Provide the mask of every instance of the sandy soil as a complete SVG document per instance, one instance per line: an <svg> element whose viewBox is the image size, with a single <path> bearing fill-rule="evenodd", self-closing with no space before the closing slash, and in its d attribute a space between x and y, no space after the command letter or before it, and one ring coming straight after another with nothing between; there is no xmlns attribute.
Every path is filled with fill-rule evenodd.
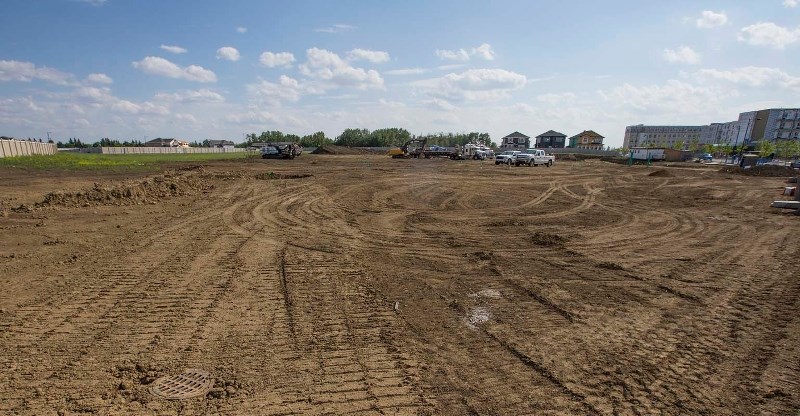
<svg viewBox="0 0 800 416"><path fill-rule="evenodd" d="M786 415L800 412L800 217L767 207L785 185L779 178L737 176L706 167L628 167L596 161L562 162L551 168L499 167L487 162L432 160L394 160L378 156L303 156L293 161L220 162L176 170L157 177L0 171L0 409L0 414L227 414L542 415L683 414ZM178 374L189 368L207 370L214 378L214 388L204 397L168 401L148 393L148 386L160 376Z"/></svg>

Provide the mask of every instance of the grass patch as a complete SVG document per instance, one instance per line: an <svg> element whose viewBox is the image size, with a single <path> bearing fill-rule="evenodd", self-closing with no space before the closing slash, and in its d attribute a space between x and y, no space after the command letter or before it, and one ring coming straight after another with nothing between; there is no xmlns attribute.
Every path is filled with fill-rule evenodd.
<svg viewBox="0 0 800 416"><path fill-rule="evenodd" d="M0 158L0 167L36 169L89 170L149 170L160 165L187 162L201 162L208 161L245 159L250 156L248 152L216 153L166 154L100 154L65 152L60 152L54 155L40 155Z"/></svg>

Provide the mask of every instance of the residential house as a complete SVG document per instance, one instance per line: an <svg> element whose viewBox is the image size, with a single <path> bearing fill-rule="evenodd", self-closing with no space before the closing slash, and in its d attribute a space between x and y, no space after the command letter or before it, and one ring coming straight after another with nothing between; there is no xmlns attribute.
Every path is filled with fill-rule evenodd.
<svg viewBox="0 0 800 416"><path fill-rule="evenodd" d="M535 148L565 148L565 144L567 136L565 134L551 130L550 130L537 136L536 135Z"/></svg>
<svg viewBox="0 0 800 416"><path fill-rule="evenodd" d="M529 147L530 143L530 137L516 131L502 138L499 148L501 151L510 150L514 150L525 149Z"/></svg>
<svg viewBox="0 0 800 416"><path fill-rule="evenodd" d="M235 144L233 141L225 140L210 140L208 141L209 147L218 148L234 148Z"/></svg>
<svg viewBox="0 0 800 416"><path fill-rule="evenodd" d="M591 130L585 131L569 138L569 148L580 149L603 150L603 141L604 137L597 133Z"/></svg>
<svg viewBox="0 0 800 416"><path fill-rule="evenodd" d="M146 142L144 144L145 147L178 147L178 141L173 138L157 138Z"/></svg>
<svg viewBox="0 0 800 416"><path fill-rule="evenodd" d="M180 147L185 148L189 147L189 142L172 138L158 138L151 140L144 143L144 147Z"/></svg>

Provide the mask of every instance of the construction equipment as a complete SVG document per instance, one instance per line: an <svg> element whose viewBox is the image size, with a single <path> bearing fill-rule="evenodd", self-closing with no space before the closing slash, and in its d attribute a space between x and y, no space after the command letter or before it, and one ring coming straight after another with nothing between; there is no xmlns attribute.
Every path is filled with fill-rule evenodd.
<svg viewBox="0 0 800 416"><path fill-rule="evenodd" d="M302 147L296 143L292 142L278 142L274 143L268 143L260 149L261 157L265 159L269 158L278 159L293 159L302 153Z"/></svg>
<svg viewBox="0 0 800 416"><path fill-rule="evenodd" d="M427 142L427 139L410 139L406 143L399 147L400 152L399 154L394 148L390 152L393 158L401 159L416 158L420 157Z"/></svg>
<svg viewBox="0 0 800 416"><path fill-rule="evenodd" d="M470 159L483 160L493 155L491 149L479 144L467 144L463 146L446 147L436 145L426 146L428 139L411 139L398 148L391 149L388 154L395 158L433 158L444 157L455 160L460 159Z"/></svg>

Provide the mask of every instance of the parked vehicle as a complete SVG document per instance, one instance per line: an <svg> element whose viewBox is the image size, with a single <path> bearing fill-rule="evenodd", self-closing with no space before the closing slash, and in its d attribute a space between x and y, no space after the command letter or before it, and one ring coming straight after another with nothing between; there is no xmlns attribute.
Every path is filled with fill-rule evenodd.
<svg viewBox="0 0 800 416"><path fill-rule="evenodd" d="M502 163L509 165L514 164L516 159L516 156L522 152L518 151L507 150L496 156L495 160L495 164L498 165Z"/></svg>
<svg viewBox="0 0 800 416"><path fill-rule="evenodd" d="M261 157L264 159L270 158L279 159L293 159L302 153L302 147L296 143L292 142L281 142L277 143L268 143L260 149Z"/></svg>
<svg viewBox="0 0 800 416"><path fill-rule="evenodd" d="M460 149L460 158L465 159L484 160L490 156L491 149L481 144L468 143Z"/></svg>
<svg viewBox="0 0 800 416"><path fill-rule="evenodd" d="M703 154L699 157L700 161L704 161L709 162L713 161L713 155L710 154L710 153L707 153Z"/></svg>
<svg viewBox="0 0 800 416"><path fill-rule="evenodd" d="M800 169L800 159L796 159L791 162L790 167L794 169Z"/></svg>
<svg viewBox="0 0 800 416"><path fill-rule="evenodd" d="M516 167L526 163L529 166L533 166L544 165L548 167L553 165L555 157L552 155L547 155L545 151L540 149L526 149L526 150L516 155L514 163Z"/></svg>

